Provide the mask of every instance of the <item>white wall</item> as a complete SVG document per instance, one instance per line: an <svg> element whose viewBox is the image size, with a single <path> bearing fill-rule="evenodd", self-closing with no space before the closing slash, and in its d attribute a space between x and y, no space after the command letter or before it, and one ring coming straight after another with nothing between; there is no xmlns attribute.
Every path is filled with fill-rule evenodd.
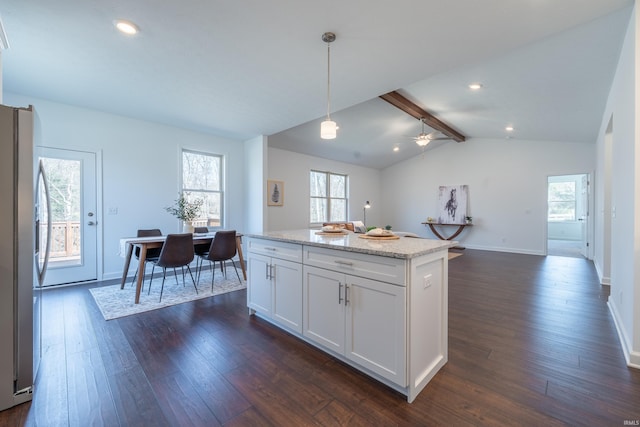
<svg viewBox="0 0 640 427"><path fill-rule="evenodd" d="M547 180L549 175L565 175L592 172L595 167L595 145L561 142L478 139L470 139L464 143L448 143L386 169L382 173L382 193L384 197L384 219L398 229L415 232L422 236L434 238L429 229L421 224L428 217L437 217L438 187L442 185L469 185L469 213L473 218L473 227L467 227L457 239L470 248L544 255L546 246L547 210ZM450 234L452 230L443 229Z"/></svg>
<svg viewBox="0 0 640 427"><path fill-rule="evenodd" d="M267 137L261 136L245 142L245 169L246 173L245 204L246 209L244 213L245 221L245 233L256 233L264 231L266 226L266 213L265 200L267 165Z"/></svg>
<svg viewBox="0 0 640 427"><path fill-rule="evenodd" d="M372 206L367 212L367 225L380 225L384 220L382 215L383 207L380 190L380 172L377 170L310 156L274 148L268 148L268 179L284 181L284 206L278 207L271 206L267 208L267 231L309 228L309 209L310 205L309 182L309 173L311 169L349 175L349 220L362 220L364 203L369 200Z"/></svg>
<svg viewBox="0 0 640 427"><path fill-rule="evenodd" d="M3 75L2 56L2 48L0 48L0 104L4 104L3 95ZM2 31L1 24L0 26L0 31Z"/></svg>
<svg viewBox="0 0 640 427"><path fill-rule="evenodd" d="M640 138L640 130L637 113L640 109L639 63L640 59L640 35L637 30L639 19L636 6L632 15L601 124L597 145L598 161L596 177L597 204L596 211L600 213L596 227L596 252L594 261L601 277L606 256L604 252L607 229L610 227L611 268L609 306L614 318L628 364L640 367L640 152L637 148ZM605 197L610 195L610 212L605 212ZM604 170L609 149L612 167ZM613 123L611 135L605 136L612 117ZM610 174L610 184L604 179ZM605 219L610 219L610 226L605 223Z"/></svg>
<svg viewBox="0 0 640 427"><path fill-rule="evenodd" d="M227 197L225 208L226 228L234 228L242 232L244 225L244 155L242 142L158 124L13 94L5 92L5 102L18 106L33 104L40 119L42 135L41 145L58 148L102 152L102 177L97 177L102 184L102 201L103 211L98 213L98 220L101 225L103 244L99 261L99 278L107 279L118 278L122 275L123 260L119 255L119 241L121 237L134 236L138 228L159 228L165 233L180 231L180 223L163 209L175 200L181 187L179 174L182 148L225 155L225 177ZM109 208L118 208L118 215L105 215Z"/></svg>

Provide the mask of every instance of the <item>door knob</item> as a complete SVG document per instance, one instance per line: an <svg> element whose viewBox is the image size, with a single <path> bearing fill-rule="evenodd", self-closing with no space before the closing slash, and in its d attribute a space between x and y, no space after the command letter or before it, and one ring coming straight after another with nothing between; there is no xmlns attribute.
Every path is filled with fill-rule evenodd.
<svg viewBox="0 0 640 427"><path fill-rule="evenodd" d="M91 226L97 224L93 221L89 221L87 224Z"/></svg>

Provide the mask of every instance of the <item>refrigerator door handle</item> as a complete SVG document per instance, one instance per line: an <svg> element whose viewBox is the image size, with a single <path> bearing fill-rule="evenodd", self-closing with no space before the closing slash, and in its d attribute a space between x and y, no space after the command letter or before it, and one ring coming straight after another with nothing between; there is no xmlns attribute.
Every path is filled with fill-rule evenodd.
<svg viewBox="0 0 640 427"><path fill-rule="evenodd" d="M49 260L51 241L52 225L49 217L51 212L49 188L43 162L41 159L39 165L37 182L39 187L41 181L44 191L47 217L47 234L45 244L45 249L44 260L41 267L37 262L38 270L38 282L40 286L43 286L46 272Z"/></svg>

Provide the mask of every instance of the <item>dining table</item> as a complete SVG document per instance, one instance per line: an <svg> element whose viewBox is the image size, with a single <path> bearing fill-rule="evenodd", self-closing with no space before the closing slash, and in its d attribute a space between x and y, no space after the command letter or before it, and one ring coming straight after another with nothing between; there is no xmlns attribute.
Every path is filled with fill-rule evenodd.
<svg viewBox="0 0 640 427"><path fill-rule="evenodd" d="M135 247L139 248L138 272L144 272L146 256L149 249L162 247L166 239L166 235L162 236L120 238L120 254L124 254L125 260L121 284L121 289L123 289L126 281L133 253ZM208 233L193 233L193 245L210 244L215 236L215 231ZM244 279L246 282L247 278L246 269L242 249L242 234L236 232L236 241L237 251ZM139 304L141 290L143 283L143 278L144 274L138 274L136 283L135 304Z"/></svg>

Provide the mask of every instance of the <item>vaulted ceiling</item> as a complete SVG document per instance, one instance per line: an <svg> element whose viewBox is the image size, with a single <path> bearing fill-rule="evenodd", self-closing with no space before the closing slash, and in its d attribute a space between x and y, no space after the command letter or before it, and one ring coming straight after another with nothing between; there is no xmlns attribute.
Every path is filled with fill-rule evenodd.
<svg viewBox="0 0 640 427"><path fill-rule="evenodd" d="M310 2L240 0L234 1L102 0L4 0L0 11L11 48L2 52L4 90L242 140L266 134L272 146L381 169L421 152L411 138L420 132L420 122L377 97L395 90L459 131L472 143L474 138L504 138L594 143L633 4L632 0L525 0L461 0L454 2L423 0L370 1L366 0ZM320 38L325 31L334 31L338 39L331 45L332 117L340 126L337 139L328 142L319 138L319 126L326 112L326 45ZM125 36L114 30L114 19L130 19L142 29L136 37ZM469 91L468 83L482 82L482 90ZM427 149L457 142L439 141L430 143ZM507 124L516 128L505 134Z"/></svg>

